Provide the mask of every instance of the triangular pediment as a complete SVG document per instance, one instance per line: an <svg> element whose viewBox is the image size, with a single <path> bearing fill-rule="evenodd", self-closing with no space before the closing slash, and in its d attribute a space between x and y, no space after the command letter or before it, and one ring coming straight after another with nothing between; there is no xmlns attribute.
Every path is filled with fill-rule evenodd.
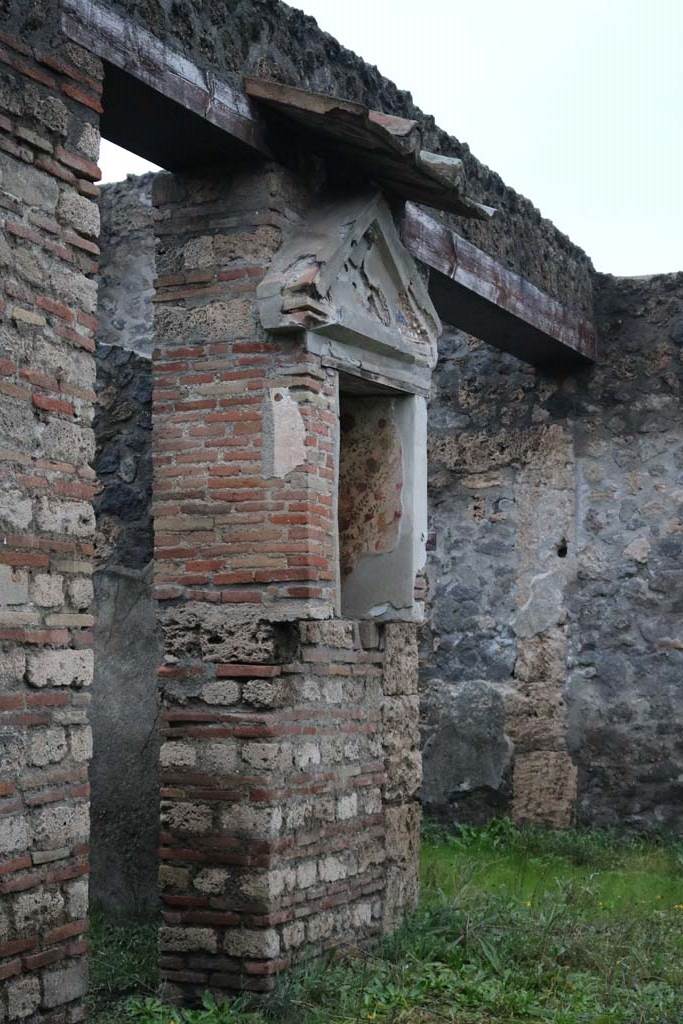
<svg viewBox="0 0 683 1024"><path fill-rule="evenodd" d="M295 228L278 253L258 291L259 310L263 327L274 332L301 330L329 338L338 345L350 345L355 352L366 350L376 353L383 360L430 369L437 363L437 340L442 328L417 265L400 241L389 206L380 194L344 198L318 209Z"/></svg>

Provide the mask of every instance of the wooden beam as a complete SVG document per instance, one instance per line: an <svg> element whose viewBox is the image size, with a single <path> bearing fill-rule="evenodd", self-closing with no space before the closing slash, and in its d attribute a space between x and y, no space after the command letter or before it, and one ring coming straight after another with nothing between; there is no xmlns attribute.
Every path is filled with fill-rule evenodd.
<svg viewBox="0 0 683 1024"><path fill-rule="evenodd" d="M534 365L550 368L573 362L591 362L597 358L596 333L592 322L568 308L521 276L513 272L410 201L406 206L401 228L403 242L410 253L430 268L430 294L441 319Z"/></svg>
<svg viewBox="0 0 683 1024"><path fill-rule="evenodd" d="M210 157L224 155L236 141L248 150L271 156L266 126L247 95L212 72L203 70L131 19L124 18L94 0L63 0L62 29L66 36L105 61L104 111L102 126L103 136L171 169L201 163Z"/></svg>

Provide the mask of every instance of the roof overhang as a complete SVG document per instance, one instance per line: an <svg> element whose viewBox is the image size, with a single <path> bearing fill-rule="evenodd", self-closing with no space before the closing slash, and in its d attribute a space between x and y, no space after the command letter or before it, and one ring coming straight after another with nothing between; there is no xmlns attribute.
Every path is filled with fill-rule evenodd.
<svg viewBox="0 0 683 1024"><path fill-rule="evenodd" d="M371 110L360 104L263 79L247 78L244 83L247 96L261 105L266 116L274 117L305 134L307 145L326 155L344 160L367 180L377 181L387 193L470 218L488 220L495 211L470 199L465 193L465 172L462 160L433 153L425 149L419 122Z"/></svg>
<svg viewBox="0 0 683 1024"><path fill-rule="evenodd" d="M367 183L373 180L388 193L472 218L487 219L495 211L468 198L464 191L464 169L461 161L426 151L418 122L369 110L363 105L252 77L239 86L195 64L133 20L124 18L95 0L63 0L62 28L66 36L101 58L106 63L101 130L107 138L173 171L199 165L241 151L272 157L280 145L282 121L304 132L308 149L347 165Z"/></svg>

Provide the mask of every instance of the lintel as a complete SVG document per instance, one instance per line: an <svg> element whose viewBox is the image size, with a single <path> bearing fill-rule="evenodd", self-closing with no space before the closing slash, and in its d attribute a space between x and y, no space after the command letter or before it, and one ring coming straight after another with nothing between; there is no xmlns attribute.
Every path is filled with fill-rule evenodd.
<svg viewBox="0 0 683 1024"><path fill-rule="evenodd" d="M133 20L124 18L93 0L63 0L62 29L67 37L102 59L106 65L101 130L105 137L170 170L178 170L241 153L257 152L268 157L272 155L267 139L267 127L246 94L212 72L202 69Z"/></svg>
<svg viewBox="0 0 683 1024"><path fill-rule="evenodd" d="M505 266L419 207L409 201L406 205L401 227L402 242L412 255L430 268L429 293L442 320L534 365L551 368L571 363L596 361L597 345L595 328L591 321L572 310Z"/></svg>

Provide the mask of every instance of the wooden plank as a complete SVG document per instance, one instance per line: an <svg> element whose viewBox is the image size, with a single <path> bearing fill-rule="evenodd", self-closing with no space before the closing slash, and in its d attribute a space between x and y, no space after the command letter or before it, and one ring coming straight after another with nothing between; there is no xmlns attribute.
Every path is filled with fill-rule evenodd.
<svg viewBox="0 0 683 1024"><path fill-rule="evenodd" d="M374 180L386 190L402 199L406 198L471 218L488 219L495 211L473 201L464 194L464 168L461 160L427 152L422 146L422 133L418 122L369 110L361 104L264 79L245 78L246 94L261 103L270 116L305 133L306 143L323 155L342 160L366 180Z"/></svg>
<svg viewBox="0 0 683 1024"><path fill-rule="evenodd" d="M142 83L181 110L189 112L228 136L267 156L272 156L267 140L267 128L247 95L212 72L203 70L131 19L126 19L93 0L63 0L62 29L67 37L101 58L111 67L117 69L129 78ZM130 81L126 87L122 74L109 76L112 84L111 90L105 77L104 117L114 123L114 132L126 134L125 123L118 125L119 117L113 118L107 113L109 107L124 107L117 99L121 88L130 96L133 91ZM136 107L125 103L125 112L131 123L131 133L145 138ZM181 163L188 165L186 140L174 124L176 147ZM147 122L147 133L153 141L158 124ZM203 129L194 127L198 138ZM209 134L215 144L219 136ZM151 101L143 96L148 108Z"/></svg>
<svg viewBox="0 0 683 1024"><path fill-rule="evenodd" d="M441 319L526 361L538 366L551 367L577 361L594 361L597 357L597 339L593 324L493 258L414 204L407 202L401 226L402 241L411 254L430 268L430 294Z"/></svg>

